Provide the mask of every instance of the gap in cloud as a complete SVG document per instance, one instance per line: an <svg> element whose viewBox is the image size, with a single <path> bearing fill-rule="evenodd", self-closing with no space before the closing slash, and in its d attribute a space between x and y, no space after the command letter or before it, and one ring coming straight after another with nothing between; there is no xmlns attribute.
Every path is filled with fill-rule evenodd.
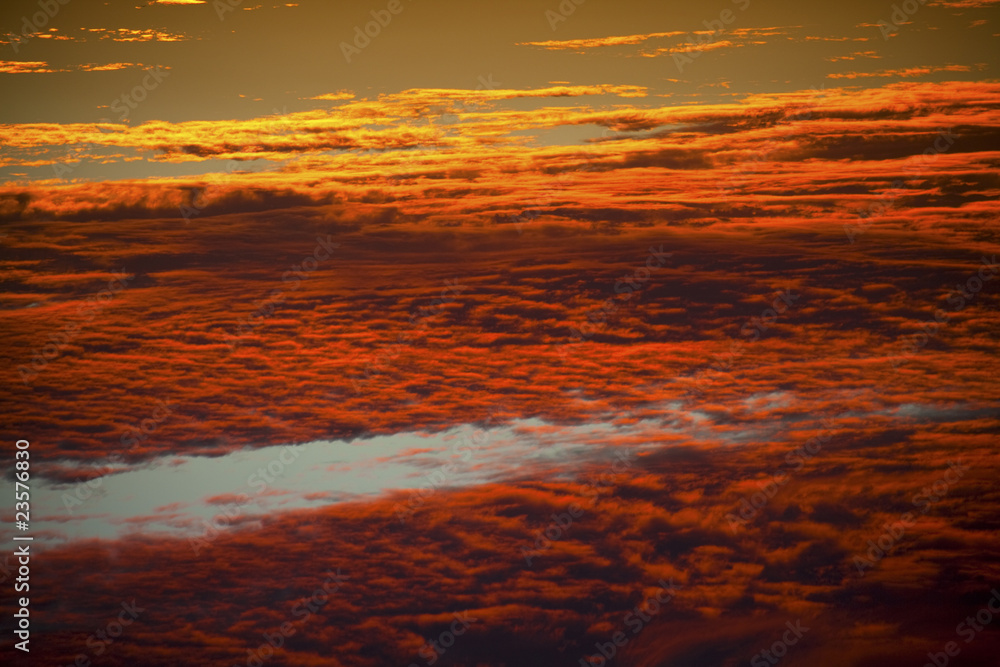
<svg viewBox="0 0 1000 667"><path fill-rule="evenodd" d="M481 429L467 424L436 433L420 432L400 433L351 441L324 441L241 450L220 457L166 456L138 465L105 465L105 475L70 486L41 478L36 481L38 528L42 542L52 545L88 538L115 539L131 534L186 535L203 532L205 524L227 511L248 525L281 512L410 492L433 492L493 483L571 482L584 480L621 456L636 460L671 447L743 447L791 442L834 417L852 423L891 418L897 423L925 423L994 415L995 408L911 404L868 412L847 409L834 416L783 391L755 393L730 407L716 405L699 409L678 401L645 406L626 412L609 411L607 405L580 397L580 402L596 408L591 422L560 425L532 417Z"/></svg>

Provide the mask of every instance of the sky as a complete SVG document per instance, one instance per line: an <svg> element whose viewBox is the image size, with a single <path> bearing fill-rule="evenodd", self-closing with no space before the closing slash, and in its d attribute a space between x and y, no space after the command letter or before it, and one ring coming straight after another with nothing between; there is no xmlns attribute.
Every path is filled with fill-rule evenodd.
<svg viewBox="0 0 1000 667"><path fill-rule="evenodd" d="M1000 4L990 0L806 3L729 0L720 3L392 0L255 4L251 0L8 1L0 10L0 316L4 452L0 496L15 495L19 460L30 460L30 520L19 526L14 500L1 507L3 664L106 665L564 666L993 665L1000 645L998 394L1000 83L996 76ZM31 536L30 586L20 590L14 549ZM14 631L19 608L30 607L30 654Z"/></svg>

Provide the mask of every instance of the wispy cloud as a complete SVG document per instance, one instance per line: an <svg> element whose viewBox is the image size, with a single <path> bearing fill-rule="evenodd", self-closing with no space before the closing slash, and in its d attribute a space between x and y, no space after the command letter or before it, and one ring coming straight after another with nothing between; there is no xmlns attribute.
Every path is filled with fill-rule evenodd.
<svg viewBox="0 0 1000 667"><path fill-rule="evenodd" d="M855 60L861 58L878 59L882 57L875 51L871 50L867 51L856 52L846 55L828 57L826 60L830 62L849 61Z"/></svg>
<svg viewBox="0 0 1000 667"><path fill-rule="evenodd" d="M652 39L684 35L684 31L672 31L670 32L663 32L618 36L565 40L552 40L532 42L522 42L517 44L523 46L534 46L550 50L570 50L582 52L588 49L604 47L637 44Z"/></svg>
<svg viewBox="0 0 1000 667"><path fill-rule="evenodd" d="M856 72L834 73L828 74L826 78L837 79L880 78L891 78L895 77L908 78L918 77L940 72L967 72L972 71L971 67L963 65L948 65L946 66L931 66L881 70L870 72Z"/></svg>
<svg viewBox="0 0 1000 667"><path fill-rule="evenodd" d="M60 68L52 67L47 61L0 61L0 73L15 74L20 74L70 72L76 71L83 72L110 71L129 69L142 69L149 66L140 63L120 62L98 64L92 63L77 65L70 68Z"/></svg>
<svg viewBox="0 0 1000 667"><path fill-rule="evenodd" d="M90 34L97 35L100 39L118 42L147 42L151 41L166 42L174 42L190 40L190 36L180 33L156 29L103 28L80 28Z"/></svg>

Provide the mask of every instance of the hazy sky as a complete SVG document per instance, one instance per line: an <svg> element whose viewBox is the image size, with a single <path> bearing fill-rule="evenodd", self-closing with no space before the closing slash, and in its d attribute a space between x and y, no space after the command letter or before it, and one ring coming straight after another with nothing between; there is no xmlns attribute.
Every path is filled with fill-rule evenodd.
<svg viewBox="0 0 1000 667"><path fill-rule="evenodd" d="M542 88L555 81L573 84L629 84L647 87L652 95L665 95L647 103L709 101L756 92L779 92L842 83L871 86L905 78L898 75L845 81L828 79L830 74L867 73L923 67L962 66L968 71L928 72L920 80L976 80L989 77L998 60L996 3L940 2L921 6L911 17L893 16L893 3L859 0L831 3L802 3L749 0L705 2L655 2L586 0L563 18L557 0L496 2L481 0L401 0L401 11L348 63L340 43L354 43L356 26L364 27L387 2L240 3L230 9L229 0L175 4L71 0L39 28L52 36L0 45L0 61L44 63L56 73L0 75L0 120L7 122L93 122L113 115L108 108L114 99L141 83L144 67L165 67L170 75L129 117L129 122L243 119L275 112L329 107L309 98L344 90L365 98L412 88L476 89L482 76L509 88ZM652 34L682 33L625 45L553 50L523 43ZM0 9L0 31L18 33L24 29L23 17L42 16L37 2L13 0ZM716 45L679 66L672 55L643 56L699 38L693 33L710 28L722 31L701 37ZM115 71L78 71L81 65L133 64ZM887 40L878 22L906 19ZM550 23L552 15L566 20Z"/></svg>
<svg viewBox="0 0 1000 667"><path fill-rule="evenodd" d="M872 2L806 4L742 0L715 3L571 2L402 1L396 4L337 3L227 4L232 0L97 3L78 0L49 6L50 18L36 2L9 2L0 11L4 43L0 44L0 117L5 147L0 150L0 180L8 182L101 180L269 170L303 153L204 155L181 122L219 123L207 131L216 139L233 135L227 122L269 117L271 126L254 125L254 133L267 135L275 119L288 120L296 113L328 118L335 127L307 131L336 133L336 121L352 115L351 105L407 91L507 89L536 91L557 86L576 86L574 92L482 101L492 110L536 110L550 107L644 109L742 100L751 94L884 86L893 82L988 81L997 58L997 3L962 0L919 5L911 16ZM365 116L397 128L451 122L447 111L470 110L477 93L453 96L451 106L428 100L404 119L370 107L353 114L355 129L365 128ZM537 145L580 144L601 136L602 128L585 120L511 128L511 137L528 137ZM182 160L134 136L112 139L81 131L85 123L108 134L153 121L161 125L142 131L144 138L173 136L174 149L189 156ZM406 143L415 149L431 138L425 126ZM626 100L596 86L633 87ZM300 127L293 122L277 128L278 133L295 133ZM326 149L365 148L334 141Z"/></svg>

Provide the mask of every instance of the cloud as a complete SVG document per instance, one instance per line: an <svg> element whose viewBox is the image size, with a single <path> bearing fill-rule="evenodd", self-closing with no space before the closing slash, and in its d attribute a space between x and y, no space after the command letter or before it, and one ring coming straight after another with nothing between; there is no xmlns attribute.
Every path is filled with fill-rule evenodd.
<svg viewBox="0 0 1000 667"><path fill-rule="evenodd" d="M630 60L624 70L592 59L675 55L694 48L684 33L665 33L526 42L501 35L538 83L480 77L480 90L444 88L447 78L393 93L370 74L392 59L392 36L438 17L424 13L390 25L362 64L319 87L279 81L269 94L236 79L187 106L177 97L142 124L29 122L0 124L0 200L5 440L30 439L37 511L108 480L101 501L33 527L38 559L31 594L38 664L174 665L421 665L459 614L475 619L435 665L581 665L611 645L622 667L745 665L799 621L810 630L786 657L788 666L919 664L957 638L955 628L989 599L1000 551L996 384L1000 283L988 263L1000 250L1000 82L948 80L983 74L964 65L913 67L870 45L821 44L800 26L741 28L710 36L711 59L761 55L773 68L746 60L743 85L715 74L661 91L662 60ZM171 51L178 81L189 45L153 43L188 36L173 23L168 28L74 30L101 49ZM38 53L33 61L3 63L5 73L138 68L138 54L66 61ZM263 491L245 475L186 474L266 458L310 453ZM990 629L960 649L968 664L995 663L1000 637ZM679 591L634 633L629 620L666 580ZM250 118L224 111L295 94L295 111ZM503 424L466 459L452 447L464 431ZM295 22L293 40L337 47L306 33L368 20ZM142 608L139 618L95 652L95 638L119 620L124 604ZM531 70L538 58L582 65L567 50L592 57L587 72ZM822 88L794 90L792 81L814 67L840 73ZM230 58L246 76L266 74L278 47L258 61ZM909 510L920 515L890 547L877 546ZM337 570L348 578L320 604L317 589ZM969 467L943 494L939 481L958 459ZM462 467L420 495L446 461ZM96 76L134 86L143 72ZM572 21L602 23L585 3ZM201 30L234 36L210 15ZM976 18L937 12L960 29ZM624 452L635 452L624 472L610 466ZM13 576L13 559L0 563L0 584ZM540 10L520 28L544 31ZM11 538L14 518L8 508L0 537ZM835 7L844 30L860 20ZM121 537L89 539L100 524ZM0 613L13 614L16 602L3 596ZM11 85L56 82L22 76ZM393 82L414 67L390 67ZM274 37L273 20L255 34Z"/></svg>
<svg viewBox="0 0 1000 667"><path fill-rule="evenodd" d="M336 93L329 93L309 98L307 99L316 100L325 100L329 101L348 100L355 98L354 93L348 92L338 92Z"/></svg>
<svg viewBox="0 0 1000 667"><path fill-rule="evenodd" d="M835 56L826 58L827 61L832 62L836 62L846 60L855 60L861 58L865 58L878 59L882 57L875 51L869 50L865 51L855 52L847 55Z"/></svg>
<svg viewBox="0 0 1000 667"><path fill-rule="evenodd" d="M3 352L11 386L25 386L18 369L42 365L30 391L74 397L72 413L60 414L23 402L10 419L54 448L42 455L89 463L108 456L107 414L123 414L123 428L143 414L151 386L173 388L184 415L132 453L142 459L173 451L219 454L244 446L437 428L484 412L495 396L505 396L518 411L561 420L588 419L567 388L597 397L614 390L625 401L672 401L691 392L693 377L710 372L715 401L791 385L814 392L819 359L828 371L850 377L899 353L899 341L936 309L950 281L958 281L992 250L977 234L997 214L994 154L1000 142L991 120L1000 99L997 83L903 83L860 91L837 89L754 96L734 105L463 110L461 123L473 136L496 137L484 161L482 144L436 130L406 149L360 152L325 155L318 148L344 132L306 131L383 113L389 137L399 137L398 119L442 95L424 92L375 101L348 101L346 113L311 112L251 121L185 124L152 123L104 134L94 125L23 125L5 129L4 141L22 147L95 141L122 149L179 145L190 157L251 154L250 147L285 142L283 168L142 181L9 185L0 190L0 215L8 224L5 307L9 344ZM759 314L787 281L813 290L802 321L783 323L743 361L756 369L752 386L713 368L715 355L725 355L747 319ZM957 363L971 387L988 367L989 336L980 322L995 298L986 293L935 339L940 354L921 355L902 371L940 372ZM51 360L37 356L122 266L137 278ZM648 252L664 243L685 259L607 315L602 309ZM604 141L564 146L534 146L506 132L581 123L609 130ZM348 250L294 290L281 277L329 233ZM276 288L284 294L282 305L230 350L227 340ZM411 320L443 290L448 279L470 286L422 329ZM176 340L134 327L147 308L154 308L162 326L188 333ZM642 391L645 364L668 364L673 383ZM874 205L883 211L852 246L843 231ZM402 281L397 289L371 290L370 271L387 271ZM110 247L99 240L110 222L127 231L127 241ZM287 391L255 388L260 372L287 379ZM929 160L923 155L949 129L956 137L948 150ZM821 264L835 292L813 282L806 267ZM457 403L440 378L459 379L468 388ZM274 406L272 418L240 412L264 403ZM892 300L864 288L872 281L892 287ZM188 371L219 380L177 384ZM213 398L220 391L241 399L228 408ZM585 341L572 332L605 319ZM941 236L948 238L949 262L941 266ZM550 244L551 254L535 258L536 244ZM939 400L934 387L926 387L923 401ZM894 244L893 259L880 255L884 243ZM513 265L499 280L498 265ZM504 354L484 364L491 350Z"/></svg>
<svg viewBox="0 0 1000 667"><path fill-rule="evenodd" d="M328 110L313 110L238 121L194 121L183 123L152 121L135 128L111 124L25 124L0 130L17 147L52 145L52 137L59 136L66 143L129 148L153 154L152 159L173 162L194 162L210 159L285 161L296 154L344 150L384 150L417 147L476 147L519 129L510 125L511 116L496 113L479 123L455 125L461 134L447 134L442 126L428 124L422 120L429 115L461 114L468 117L487 110L487 104L515 99L594 96L645 97L645 87L626 85L598 85L594 86L558 86L529 90L500 89L492 90L415 89L370 100L352 100ZM551 116L573 114L572 110L544 109L536 114L525 113L522 128L549 125ZM342 92L337 94L337 101L347 99Z"/></svg>
<svg viewBox="0 0 1000 667"><path fill-rule="evenodd" d="M56 70L51 68L47 62L43 61L0 61L0 73L14 74L25 73L49 73L59 71L69 71L67 70Z"/></svg>
<svg viewBox="0 0 1000 667"><path fill-rule="evenodd" d="M31 603L47 624L37 661L69 665L130 600L147 610L103 656L113 664L242 664L286 622L299 623L275 652L274 664L408 665L463 612L477 619L446 655L457 664L576 665L612 636L665 579L681 585L676 598L621 650L621 665L744 663L798 618L811 630L795 654L816 666L916 661L946 645L958 624L989 598L982 576L998 549L996 343L997 280L985 281L956 309L956 296L996 253L1000 83L906 81L864 89L803 90L716 104L657 106L633 88L556 86L538 91L412 91L267 118L139 125L25 124L0 127L9 164L57 162L50 146L87 146L200 162L217 173L168 178L66 183L42 180L0 187L3 223L5 422L11 440L27 435L48 479L69 482L94 477L157 400L170 401L171 417L127 451L128 465L324 439L365 447L369 435L443 431L488 420L499 408L537 448L485 484L435 491L405 523L396 514L408 492L359 501L333 489L297 489L320 508L238 516L220 530L195 523L187 507L168 504L120 522L127 538L47 546ZM854 557L866 551L959 456L970 471L908 529L900 544L859 574ZM305 620L294 611L338 567L350 579ZM550 146L525 135L561 127L594 129L590 141ZM276 169L219 171L218 157L283 157ZM645 446L631 470L608 481L605 454ZM586 509L549 544L539 537L573 503ZM962 653L984 664L996 654L996 639L986 632ZM242 497L212 489L194 495L221 512ZM180 539L152 536L143 530L154 521L188 533ZM320 240L340 244L329 258L308 268ZM852 244L843 230L877 208ZM413 447L402 456L426 467L427 447ZM485 457L468 462L483 477L497 472ZM36 542L65 539L61 523ZM111 294L109 284L123 271L128 284ZM779 470L789 479L768 496ZM928 328L946 307L947 325ZM749 516L735 531L729 514ZM807 461L802 447L823 443Z"/></svg>
<svg viewBox="0 0 1000 667"><path fill-rule="evenodd" d="M653 40L661 40L674 37L686 36L685 42L678 42L672 46L639 51L636 55L644 57L654 57L694 51L708 50L752 44L764 44L761 38L787 35L803 26L786 26L782 27L744 28L717 31L699 30L691 32L677 31L566 40L552 40L517 43L521 46L533 46L549 50L570 50L581 54L593 49L614 46L630 46Z"/></svg>
<svg viewBox="0 0 1000 667"><path fill-rule="evenodd" d="M521 46L535 46L550 50L570 50L582 52L588 49L611 46L631 45L658 38L679 36L686 34L682 31L665 32L619 36L613 36L584 39L562 40L550 40L534 42L522 42L517 44Z"/></svg>
<svg viewBox="0 0 1000 667"><path fill-rule="evenodd" d="M838 79L873 78L892 78L896 77L907 78L917 77L940 72L965 72L972 71L972 67L961 65L948 65L946 66L934 66L914 67L899 69L880 70L872 72L857 72L835 73L827 74L827 78Z"/></svg>
<svg viewBox="0 0 1000 667"><path fill-rule="evenodd" d="M0 61L0 73L14 74L37 73L49 73L79 71L87 72L100 71L109 71L129 69L141 69L149 67L140 63L118 62L100 64L90 63L78 65L68 69L62 68L54 68L44 61Z"/></svg>
<svg viewBox="0 0 1000 667"><path fill-rule="evenodd" d="M686 44L673 47L660 48L653 51L645 51L640 54L644 57L657 57L671 55L678 53L686 53L707 51L744 46L743 44L737 44L729 40L719 40L702 44Z"/></svg>
<svg viewBox="0 0 1000 667"><path fill-rule="evenodd" d="M809 416L751 447L678 447L647 456L603 482L607 464L594 464L576 481L535 479L435 493L405 524L398 521L394 507L401 498L333 504L313 510L286 512L256 522L236 520L204 542L134 536L114 541L87 541L44 551L48 567L38 571L33 607L45 611L47 641L37 647L39 661L65 665L86 648L86 639L133 601L144 614L125 629L127 640L104 645L105 658L122 663L211 665L240 663L286 623L295 623L272 659L296 664L329 663L329 646L342 647L335 659L346 667L410 663L461 614L476 621L448 648L452 658L472 664L571 665L593 654L619 630L629 637L616 658L628 665L690 665L749 658L799 620L808 638L788 650L816 665L875 664L886 659L917 662L955 638L955 624L983 607L992 594L980 575L1000 545L994 529L998 496L990 474L997 462L990 435L997 419L970 425L945 419L912 431L886 431L889 421L841 421L806 467L792 473L746 525L733 532L726 517L785 466L786 456L825 430L817 419ZM907 508L919 515L897 545L859 575L855 562ZM957 455L969 470L923 515L911 497L940 478ZM675 585L674 596L636 629L634 609L662 589L661 581ZM972 662L989 663L997 644L989 632L961 648ZM306 603L331 573L340 573L341 585L305 616ZM544 537L546 528L572 505L583 509L574 520ZM869 608L877 622L857 622L857 606ZM205 579L214 582L211 594L191 595ZM3 613L13 613L11 601L3 600ZM955 620L928 625L927 617ZM205 526L195 526L191 537L202 536Z"/></svg>
<svg viewBox="0 0 1000 667"><path fill-rule="evenodd" d="M932 6L937 6L960 9L989 8L997 4L1000 0L936 0L928 4Z"/></svg>
<svg viewBox="0 0 1000 667"><path fill-rule="evenodd" d="M163 42L176 42L189 40L193 38L185 34L156 29L102 28L80 28L93 35L97 35L102 40L108 40L116 42L148 42L152 41ZM160 4L203 4L203 2L162 2Z"/></svg>

